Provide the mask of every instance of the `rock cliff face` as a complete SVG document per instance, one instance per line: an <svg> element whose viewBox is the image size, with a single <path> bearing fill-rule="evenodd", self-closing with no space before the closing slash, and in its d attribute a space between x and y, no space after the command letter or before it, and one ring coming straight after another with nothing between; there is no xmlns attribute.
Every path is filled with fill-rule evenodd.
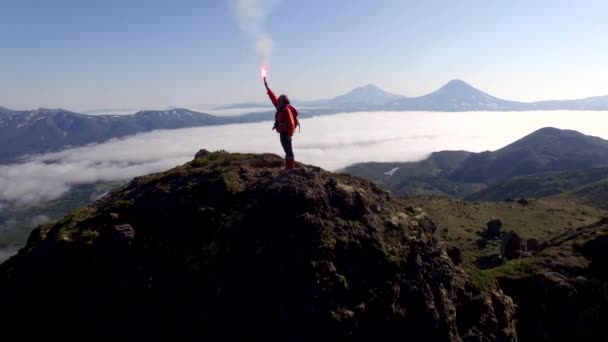
<svg viewBox="0 0 608 342"><path fill-rule="evenodd" d="M117 338L156 339L163 337L186 340L242 340L321 341L362 341L386 339L440 341L507 341L515 338L513 302L493 286L481 292L467 272L449 257L443 244L433 236L435 227L422 211L368 183L355 177L330 173L314 167L301 167L290 173L280 173L283 160L275 155L250 155L200 151L194 161L163 173L140 177L91 205L52 225L42 226L33 232L26 247L0 267L0 320L4 333L19 333L24 339L60 337L64 339ZM460 255L451 249L450 256Z"/></svg>

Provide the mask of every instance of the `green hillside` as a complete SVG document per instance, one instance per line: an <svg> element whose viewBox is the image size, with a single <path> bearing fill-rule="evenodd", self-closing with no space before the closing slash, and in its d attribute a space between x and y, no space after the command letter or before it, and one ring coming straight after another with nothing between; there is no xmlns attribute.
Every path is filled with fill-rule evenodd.
<svg viewBox="0 0 608 342"><path fill-rule="evenodd" d="M587 185L593 189L595 183L608 179L608 167L581 170L561 172L552 172L542 173L526 176L513 177L497 183L467 197L468 200L494 201L499 201L510 198L535 197L551 196L576 189Z"/></svg>
<svg viewBox="0 0 608 342"><path fill-rule="evenodd" d="M579 188L569 192L564 194L582 203L604 209L608 209L608 178Z"/></svg>
<svg viewBox="0 0 608 342"><path fill-rule="evenodd" d="M474 184L466 184L449 180L446 176L449 174L473 153L465 151L441 151L432 153L427 159L417 162L404 162L382 163L373 162L356 164L345 168L344 172L370 180L389 189L394 193L399 195L412 194L429 194L438 195L445 194L457 197L463 197L480 189L484 185Z"/></svg>
<svg viewBox="0 0 608 342"><path fill-rule="evenodd" d="M492 183L513 177L553 171L568 171L585 169L604 166L608 166L608 141L571 130L562 130L550 127L546 127L538 130L521 139L494 152L486 152L473 154L463 161L448 177L452 181Z"/></svg>
<svg viewBox="0 0 608 342"><path fill-rule="evenodd" d="M426 159L418 162L362 163L345 168L345 172L371 180L398 195L443 195L474 200L490 200L494 201L519 197L539 197L558 194L597 182L608 177L608 141L571 130L564 130L549 127L538 130L513 143L493 152L474 153L463 151L445 151L433 153Z"/></svg>

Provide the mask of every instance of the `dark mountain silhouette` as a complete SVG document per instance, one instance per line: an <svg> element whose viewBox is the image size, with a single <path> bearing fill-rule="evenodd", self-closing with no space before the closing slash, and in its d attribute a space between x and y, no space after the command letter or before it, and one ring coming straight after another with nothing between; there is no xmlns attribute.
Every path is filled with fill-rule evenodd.
<svg viewBox="0 0 608 342"><path fill-rule="evenodd" d="M555 184L571 182L572 186L564 185L563 192L586 184L585 179L590 182L600 180L602 169L594 171L588 169L608 167L608 141L574 131L548 127L540 129L505 147L493 152L471 153L459 151L444 151L439 154L435 153L424 161L409 163L362 163L345 168L346 172L381 184L399 194L436 193L465 198L492 200L500 200L512 196L496 197L521 190L532 182L535 186L530 186L526 189L537 195L558 193ZM438 157L452 161L443 167L436 167ZM575 172L574 175L563 174L554 179L556 172ZM392 174L386 172L398 168Z"/></svg>
<svg viewBox="0 0 608 342"><path fill-rule="evenodd" d="M280 173L283 159L274 155L211 153L201 150L192 162L162 173L137 178L88 207L78 210L57 223L41 226L32 233L25 248L0 266L0 318L5 336L18 336L25 340L59 337L63 340L126 338L145 339L212 340L333 341L406 340L422 336L429 341L479 340L504 341L515 339L513 305L490 281L482 290L463 266L456 250L434 237L435 226L421 210L363 180L351 176L334 174L307 165L289 173Z"/></svg>
<svg viewBox="0 0 608 342"><path fill-rule="evenodd" d="M493 152L476 153L463 161L448 177L452 180L467 182L492 182L512 177L552 171L569 171L604 166L608 166L608 141L597 137L588 136L574 130L562 130L550 127L546 127L538 130L523 138L503 148Z"/></svg>

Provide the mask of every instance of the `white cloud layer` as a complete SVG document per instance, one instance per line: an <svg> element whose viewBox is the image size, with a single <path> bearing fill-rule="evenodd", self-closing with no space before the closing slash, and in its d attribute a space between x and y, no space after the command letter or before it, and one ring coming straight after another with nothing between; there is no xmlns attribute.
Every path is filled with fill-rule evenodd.
<svg viewBox="0 0 608 342"><path fill-rule="evenodd" d="M297 161L317 165L330 170L336 170L357 162L374 161L409 161L422 159L431 152L441 150L461 150L478 151L498 149L540 128L548 126L578 130L586 134L608 138L608 113L604 112L482 112L460 113L408 112L374 112L341 114L301 120L302 132L294 136L294 148ZM196 152L202 148L212 151L222 149L232 152L272 153L283 154L277 134L271 128L271 122L156 131L98 144L30 157L20 164L0 165L0 208L6 204L27 205L59 197L76 184L125 179L149 173L163 171L191 160Z"/></svg>

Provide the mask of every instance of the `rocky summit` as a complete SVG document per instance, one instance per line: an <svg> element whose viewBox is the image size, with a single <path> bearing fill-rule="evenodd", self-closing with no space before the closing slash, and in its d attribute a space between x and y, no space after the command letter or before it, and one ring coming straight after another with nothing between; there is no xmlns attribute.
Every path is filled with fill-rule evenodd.
<svg viewBox="0 0 608 342"><path fill-rule="evenodd" d="M315 167L301 165L292 172L281 172L283 160L275 155L233 154L200 150L193 161L166 172L139 177L86 208L80 209L58 222L35 229L23 250L0 266L0 320L3 332L22 340L59 338L63 340L109 338L196 340L335 341L399 340L418 341L507 341L515 339L515 304L494 285L481 289L461 265L462 255L433 236L435 227L429 218L405 199L395 198L371 183L352 176L331 173Z"/></svg>

